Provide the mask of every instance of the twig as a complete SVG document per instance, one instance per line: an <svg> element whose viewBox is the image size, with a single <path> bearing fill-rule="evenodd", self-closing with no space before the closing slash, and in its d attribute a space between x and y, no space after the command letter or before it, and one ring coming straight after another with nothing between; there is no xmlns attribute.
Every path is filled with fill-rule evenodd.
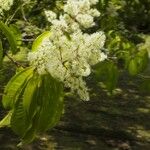
<svg viewBox="0 0 150 150"><path fill-rule="evenodd" d="M143 75L139 74L138 77L141 78L146 79L150 79L150 76Z"/></svg>
<svg viewBox="0 0 150 150"><path fill-rule="evenodd" d="M8 59L14 64L18 67L22 67L25 68L25 66L16 61L9 55L7 55L9 54L5 52L5 57L6 55Z"/></svg>
<svg viewBox="0 0 150 150"><path fill-rule="evenodd" d="M7 19L5 23L8 24L10 23L8 22L12 22L11 21L14 17L20 8L20 6L19 6L12 15L13 16L11 16Z"/></svg>
<svg viewBox="0 0 150 150"><path fill-rule="evenodd" d="M28 42L32 42L36 39L22 39L22 41Z"/></svg>
<svg viewBox="0 0 150 150"><path fill-rule="evenodd" d="M23 7L29 3L25 3L21 5L17 7L17 8L12 15L13 16L11 16L7 19L5 23L8 24L10 23L16 14L19 10L20 8L21 10L21 14L22 12L23 18L26 22L27 20L24 13Z"/></svg>
<svg viewBox="0 0 150 150"><path fill-rule="evenodd" d="M21 11L23 19L27 22L27 18L26 18L24 10L23 5L21 7Z"/></svg>

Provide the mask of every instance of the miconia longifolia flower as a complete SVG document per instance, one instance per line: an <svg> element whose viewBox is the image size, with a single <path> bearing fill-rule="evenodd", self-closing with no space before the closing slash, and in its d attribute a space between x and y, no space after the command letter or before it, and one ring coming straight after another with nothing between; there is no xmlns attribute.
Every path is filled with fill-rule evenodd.
<svg viewBox="0 0 150 150"><path fill-rule="evenodd" d="M36 68L39 74L43 74L50 73L53 78L57 79L62 82L63 82L65 87L69 87L73 93L77 93L81 99L85 100L89 100L89 96L88 89L85 82L82 78L89 76L91 72L91 66L96 64L101 61L102 61L108 57L100 50L103 48L105 41L105 34L101 31L90 34L83 32L83 30L93 27L95 25L94 18L100 16L100 12L92 7L99 1L97 0L68 0L64 7L64 14L59 16L58 20L56 17L57 15L51 11L45 11L47 18L51 23L50 36L44 39L40 46L37 49L37 50L28 54L28 59L32 65Z"/></svg>
<svg viewBox="0 0 150 150"><path fill-rule="evenodd" d="M13 1L15 0L0 0L0 15L3 15L3 11L8 11L13 4Z"/></svg>

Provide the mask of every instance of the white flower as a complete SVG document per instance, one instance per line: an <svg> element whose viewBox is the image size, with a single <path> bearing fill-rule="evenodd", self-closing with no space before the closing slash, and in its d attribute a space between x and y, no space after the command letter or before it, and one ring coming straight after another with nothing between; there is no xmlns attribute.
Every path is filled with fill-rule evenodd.
<svg viewBox="0 0 150 150"><path fill-rule="evenodd" d="M100 50L103 48L105 40L105 36L103 32L98 32L91 34L83 33L81 29L93 27L94 23L94 17L97 17L101 14L94 8L90 9L92 5L96 4L96 1L82 0L68 0L64 8L65 13L58 18L60 19L55 19L55 17L49 17L52 24L50 32L50 37L43 40L41 44L37 49L37 51L29 53L28 58L31 63L37 70L39 74L43 74L50 73L53 78L55 78L61 82L63 82L65 87L69 87L72 93L77 93L81 99L85 100L89 100L89 95L87 87L85 82L83 78L89 76L91 72L91 66L107 58L107 56ZM56 16L50 12L51 16Z"/></svg>
<svg viewBox="0 0 150 150"><path fill-rule="evenodd" d="M91 4L92 5L93 5L97 4L99 0L89 0Z"/></svg>
<svg viewBox="0 0 150 150"><path fill-rule="evenodd" d="M101 56L100 61L105 61L103 60L107 59L107 55L105 53L101 53Z"/></svg>
<svg viewBox="0 0 150 150"><path fill-rule="evenodd" d="M44 11L47 18L49 22L51 22L55 19L56 19L57 16L55 15L57 14L52 11L44 10L46 11Z"/></svg>
<svg viewBox="0 0 150 150"><path fill-rule="evenodd" d="M74 0L68 0L66 5L64 7L64 12L65 12L70 15L74 17L75 16L79 13L78 1Z"/></svg>
<svg viewBox="0 0 150 150"><path fill-rule="evenodd" d="M89 12L90 8L90 4L89 0L82 0L78 2L79 12L86 13L87 13L88 10Z"/></svg>
<svg viewBox="0 0 150 150"><path fill-rule="evenodd" d="M106 38L103 32L96 32L90 35L87 35L85 36L86 40L86 45L87 47L91 47L91 49L101 49L104 45L105 40Z"/></svg>
<svg viewBox="0 0 150 150"><path fill-rule="evenodd" d="M59 30L66 31L67 31L68 27L67 23L66 22L63 18L61 18L61 16L59 20L56 19L52 21L53 27Z"/></svg>
<svg viewBox="0 0 150 150"><path fill-rule="evenodd" d="M3 14L4 9L6 11L8 11L13 4L13 0L0 0L0 15L4 15Z"/></svg>
<svg viewBox="0 0 150 150"><path fill-rule="evenodd" d="M81 25L82 26L85 28L89 28L95 25L94 20L94 18L90 15L86 14L82 15L84 14L78 14L76 18L77 20Z"/></svg>
<svg viewBox="0 0 150 150"><path fill-rule="evenodd" d="M94 17L99 17L100 16L100 12L96 9L89 9L91 10L87 13L90 15Z"/></svg>
<svg viewBox="0 0 150 150"><path fill-rule="evenodd" d="M71 31L74 31L72 32L79 30L80 27L78 23L74 22L75 23L72 23L70 27L71 27Z"/></svg>

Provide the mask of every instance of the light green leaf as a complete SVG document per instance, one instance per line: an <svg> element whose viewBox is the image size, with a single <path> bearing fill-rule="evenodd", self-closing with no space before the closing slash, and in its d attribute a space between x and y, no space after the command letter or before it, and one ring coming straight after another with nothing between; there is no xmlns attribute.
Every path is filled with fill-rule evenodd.
<svg viewBox="0 0 150 150"><path fill-rule="evenodd" d="M139 72L145 71L144 70L147 66L149 61L148 54L147 50L142 50L138 53L137 54L135 58L136 63L137 61L138 71Z"/></svg>
<svg viewBox="0 0 150 150"><path fill-rule="evenodd" d="M44 40L49 38L50 36L50 32L49 31L45 31L45 32L38 36L35 40L32 46L32 51L36 51L40 45L41 45Z"/></svg>
<svg viewBox="0 0 150 150"><path fill-rule="evenodd" d="M31 68L27 68L22 71L18 73L14 76L11 79L6 86L4 92L2 100L3 106L6 108L13 108L14 105L17 100L18 100L19 96L23 89L26 83L32 75L33 73L33 69Z"/></svg>
<svg viewBox="0 0 150 150"><path fill-rule="evenodd" d="M131 59L129 63L128 70L130 75L134 76L138 74L138 68L137 61L135 59Z"/></svg>
<svg viewBox="0 0 150 150"><path fill-rule="evenodd" d="M10 120L12 115L12 111L8 111L10 112L0 121L0 128L7 126L10 126Z"/></svg>

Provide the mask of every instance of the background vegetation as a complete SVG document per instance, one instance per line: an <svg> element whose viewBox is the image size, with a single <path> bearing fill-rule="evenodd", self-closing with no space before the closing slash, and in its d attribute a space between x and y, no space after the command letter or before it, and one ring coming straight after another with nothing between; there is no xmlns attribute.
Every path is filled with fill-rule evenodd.
<svg viewBox="0 0 150 150"><path fill-rule="evenodd" d="M108 56L107 60L94 66L92 75L86 79L90 88L91 98L91 102L81 102L77 97L70 95L65 97L65 109L64 114L60 122L56 128L46 134L38 141L28 147L24 147L24 149L53 149L55 148L68 150L71 149L86 149L90 147L92 149L99 149L103 146L103 149L139 149L148 150L150 146L150 126L149 122L150 104L150 67L149 63L150 51L150 0L100 0L96 7L101 12L101 16L96 20L97 26L87 31L88 33L99 30L103 30L107 36L105 46ZM1 17L0 28L0 66L0 98L1 98L5 85L20 67L25 67L29 65L26 59L27 54L31 49L32 44L36 37L45 31L50 30L50 23L48 23L44 14L44 10L47 9L53 10L58 13L62 13L63 4L66 2L62 0L30 0L26 1L20 0L16 0L10 10L3 13L5 14ZM8 142L1 145L0 149L16 149L16 144L18 139L8 129L2 128L0 135L1 141L3 144L5 138L9 138ZM1 118L7 113L1 106Z"/></svg>

